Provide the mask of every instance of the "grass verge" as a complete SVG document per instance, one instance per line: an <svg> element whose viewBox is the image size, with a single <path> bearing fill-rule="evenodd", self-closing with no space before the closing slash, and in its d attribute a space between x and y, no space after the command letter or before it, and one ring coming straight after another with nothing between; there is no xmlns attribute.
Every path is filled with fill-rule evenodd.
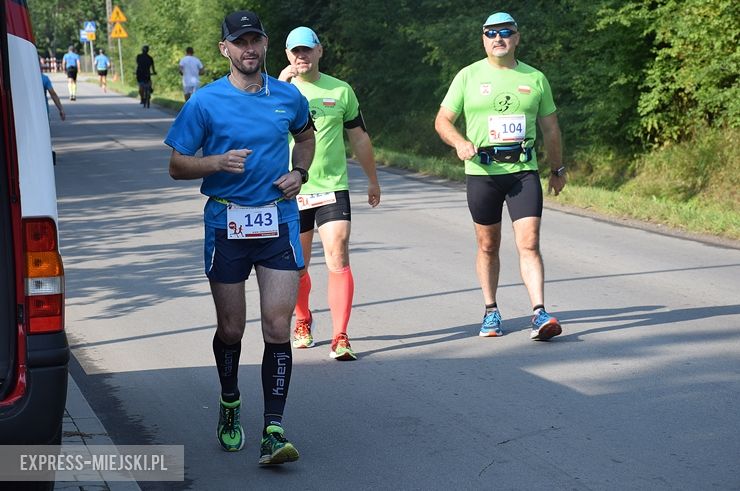
<svg viewBox="0 0 740 491"><path fill-rule="evenodd" d="M611 191L603 189L569 184L558 197L545 198L554 202L579 208L616 218L630 218L658 225L664 225L685 232L710 235L740 241L740 214L737 209L730 210L718 204L701 202L699 197L682 202L652 196L648 197L621 191Z"/></svg>
<svg viewBox="0 0 740 491"><path fill-rule="evenodd" d="M613 190L569 183L558 197L545 195L545 201L579 208L614 218L623 219L628 218L665 226L689 233L710 235L740 241L740 207L705 200L700 196L685 200L672 200L651 195L647 196L624 190ZM461 182L465 180L463 164L449 159L422 157L376 148L376 157L378 161L390 166L401 168L427 175L437 176ZM543 179L543 189L547 189L547 181Z"/></svg>

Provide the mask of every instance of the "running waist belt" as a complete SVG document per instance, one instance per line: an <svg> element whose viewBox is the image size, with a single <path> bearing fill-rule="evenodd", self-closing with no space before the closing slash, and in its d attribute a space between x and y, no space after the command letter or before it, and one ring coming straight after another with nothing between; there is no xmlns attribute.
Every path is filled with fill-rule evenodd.
<svg viewBox="0 0 740 491"><path fill-rule="evenodd" d="M519 143L508 145L499 145L479 148L477 154L480 158L482 165L487 165L493 162L504 163L522 163L529 162L532 158L532 149L534 141L530 139Z"/></svg>

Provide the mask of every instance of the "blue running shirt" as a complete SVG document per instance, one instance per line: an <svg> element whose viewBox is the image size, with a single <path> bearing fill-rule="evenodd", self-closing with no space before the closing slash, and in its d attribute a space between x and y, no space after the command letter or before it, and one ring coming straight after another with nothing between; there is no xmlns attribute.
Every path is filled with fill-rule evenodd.
<svg viewBox="0 0 740 491"><path fill-rule="evenodd" d="M48 76L42 73L41 75L43 88L44 88L45 100L46 100L47 114L49 113L48 100L48 91L53 89L53 86L51 81Z"/></svg>
<svg viewBox="0 0 740 491"><path fill-rule="evenodd" d="M95 57L94 62L95 66L97 70L106 70L110 67L110 63L109 59L106 55L102 54L100 54Z"/></svg>
<svg viewBox="0 0 740 491"><path fill-rule="evenodd" d="M77 63L80 62L80 57L76 53L68 52L63 56L63 61L66 62L66 70L68 70L73 67L77 70Z"/></svg>
<svg viewBox="0 0 740 491"><path fill-rule="evenodd" d="M277 202L280 224L297 219L299 215L295 199L286 200L273 182L289 171L290 155L288 137L291 131L300 131L307 124L309 116L308 102L294 86L263 74L263 82L268 82L269 96L264 87L259 92L249 93L235 88L225 76L196 91L179 112L164 142L182 155L193 156L201 149L203 156L223 154L230 150L247 149L252 150L245 160L245 171L241 174L218 172L202 178L201 193L211 198L218 198L244 206L260 206ZM205 224L218 228L226 228L226 205L209 198L204 209Z"/></svg>

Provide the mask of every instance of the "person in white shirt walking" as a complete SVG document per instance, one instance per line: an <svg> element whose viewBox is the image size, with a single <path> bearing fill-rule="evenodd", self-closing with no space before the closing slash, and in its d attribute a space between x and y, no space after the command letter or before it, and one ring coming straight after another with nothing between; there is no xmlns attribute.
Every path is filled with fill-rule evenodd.
<svg viewBox="0 0 740 491"><path fill-rule="evenodd" d="M204 67L202 63L198 58L194 56L194 51L192 47L186 47L186 55L179 61L179 70L183 78L183 89L185 101L188 101L192 94L196 91L199 86L200 82L199 76L204 73Z"/></svg>

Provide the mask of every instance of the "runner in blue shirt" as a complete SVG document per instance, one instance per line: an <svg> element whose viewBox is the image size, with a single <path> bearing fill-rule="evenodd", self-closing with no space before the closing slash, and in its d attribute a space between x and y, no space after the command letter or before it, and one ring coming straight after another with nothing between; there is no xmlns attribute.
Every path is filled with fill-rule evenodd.
<svg viewBox="0 0 740 491"><path fill-rule="evenodd" d="M208 197L204 210L205 232L205 268L217 312L217 327L213 340L213 349L221 385L220 414L217 431L219 442L225 451L238 451L244 446L244 432L240 423L240 396L237 380L241 343L246 320L245 281L255 267L259 287L264 351L261 371L264 402L264 426L259 464L279 464L299 459L298 451L284 436L282 418L292 371L290 323L297 295L298 272L303 265L299 236L299 215L295 197L307 179L315 145L314 130L307 101L295 87L262 73L268 40L258 16L250 11L238 11L226 16L222 25L221 54L230 61L230 74L196 91L179 112L165 140L173 149L168 170L174 179L202 179L201 192ZM289 134L296 141L292 153L293 170L289 170Z"/></svg>
<svg viewBox="0 0 740 491"><path fill-rule="evenodd" d="M109 69L111 65L109 58L104 54L104 49L99 49L99 54L95 57L94 62L95 67L99 78L99 84L103 91L107 93L107 74Z"/></svg>
<svg viewBox="0 0 740 491"><path fill-rule="evenodd" d="M80 57L75 51L75 47L71 45L68 47L68 51L63 58L62 68L66 72L68 79L68 88L70 101L76 101L77 85L76 81L78 72L80 69Z"/></svg>
<svg viewBox="0 0 740 491"><path fill-rule="evenodd" d="M59 112L60 119L64 121L66 117L63 107L59 98L53 87L52 83L48 76L42 73L41 75L44 92L46 97L47 105L47 114L48 112L48 97L49 95L52 99Z"/></svg>

